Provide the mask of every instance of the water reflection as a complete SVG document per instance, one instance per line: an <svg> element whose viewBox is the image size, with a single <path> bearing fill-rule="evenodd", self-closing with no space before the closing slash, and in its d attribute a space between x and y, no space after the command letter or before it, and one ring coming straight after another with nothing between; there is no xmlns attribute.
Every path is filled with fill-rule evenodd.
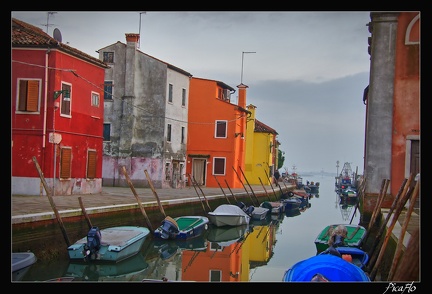
<svg viewBox="0 0 432 294"><path fill-rule="evenodd" d="M232 282L281 282L284 272L291 266L299 261L307 258L316 254L315 239L324 226L335 223L357 223L360 216L358 210L353 217L355 203L348 202L338 197L335 206L334 193L334 177L327 177L320 181L320 197L309 197L299 209L287 210L282 214L272 214L264 220L251 222L248 226L222 228L211 225L205 234L187 241L148 238L139 254L118 264L94 264L71 262L65 257L58 260L45 263L39 261L31 267L25 275L20 277L22 281L42 281L62 277L74 277L73 282L91 282L114 281L121 282L164 281L186 281L207 282L211 281Z"/></svg>

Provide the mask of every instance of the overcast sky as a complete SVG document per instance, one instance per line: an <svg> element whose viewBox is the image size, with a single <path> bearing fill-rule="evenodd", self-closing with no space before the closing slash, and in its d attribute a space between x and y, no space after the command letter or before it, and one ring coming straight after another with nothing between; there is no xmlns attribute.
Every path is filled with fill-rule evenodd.
<svg viewBox="0 0 432 294"><path fill-rule="evenodd" d="M367 25L370 20L369 11L305 12L214 12L179 12L157 11L85 12L57 11L51 14L46 11L30 12L14 11L11 16L41 28L52 36L55 28L61 30L62 42L97 58L96 51L119 41L126 44L125 33L141 33L140 51L187 71L195 77L221 81L236 89L241 82L247 85L247 104L256 105L256 118L277 131L281 149L285 154L285 167L291 174L294 165L298 173L314 171L337 172L336 161L340 162L339 172L344 162L350 162L354 172L357 167L359 173L363 173L365 114L366 106L362 103L363 92L369 81L370 58L367 51L369 34Z"/></svg>

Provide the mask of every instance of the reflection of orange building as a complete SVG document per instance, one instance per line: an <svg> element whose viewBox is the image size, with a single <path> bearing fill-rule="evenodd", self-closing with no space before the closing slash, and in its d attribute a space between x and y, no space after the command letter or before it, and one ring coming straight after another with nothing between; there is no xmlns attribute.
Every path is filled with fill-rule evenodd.
<svg viewBox="0 0 432 294"><path fill-rule="evenodd" d="M249 281L249 251L250 245L248 241L250 235L247 231L243 238L239 238L235 239L230 242L208 242L207 250L198 254L196 252L185 250L182 255L182 281L214 282L218 281L225 282L232 282Z"/></svg>

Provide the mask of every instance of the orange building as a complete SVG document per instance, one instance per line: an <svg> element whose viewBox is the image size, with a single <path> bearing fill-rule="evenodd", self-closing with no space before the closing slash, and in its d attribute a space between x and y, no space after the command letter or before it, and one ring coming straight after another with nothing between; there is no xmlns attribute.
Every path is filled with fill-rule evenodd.
<svg viewBox="0 0 432 294"><path fill-rule="evenodd" d="M188 185L190 185L191 176L196 184L208 187L219 187L218 182L224 187L228 184L230 188L241 188L245 163L245 154L246 120L250 113L246 108L246 92L247 86L243 84L238 85L239 91L238 104L231 103L231 95L235 93L235 89L220 81L192 77L190 81L189 98L188 125L187 156L186 173L188 177Z"/></svg>

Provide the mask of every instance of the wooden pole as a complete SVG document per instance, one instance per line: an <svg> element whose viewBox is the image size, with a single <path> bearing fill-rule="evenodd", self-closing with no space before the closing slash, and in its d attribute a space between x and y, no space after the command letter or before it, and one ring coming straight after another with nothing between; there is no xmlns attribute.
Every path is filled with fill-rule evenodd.
<svg viewBox="0 0 432 294"><path fill-rule="evenodd" d="M269 200L270 202L271 200L267 191L260 177L258 177L259 180L267 196Z"/></svg>
<svg viewBox="0 0 432 294"><path fill-rule="evenodd" d="M368 265L368 270L372 269L370 276L371 280L373 281L377 272L378 267L384 254L385 250L393 229L405 204L410 197L412 193L412 192L411 188L401 199L398 203L398 204L392 217L392 219L384 240L379 252L378 256L377 258L377 254L373 254ZM409 178L412 179L412 177Z"/></svg>
<svg viewBox="0 0 432 294"><path fill-rule="evenodd" d="M166 214L158 196L158 195L154 187L150 177L147 170L144 170L144 172L145 174L151 189L156 199L160 210L162 214L166 217Z"/></svg>
<svg viewBox="0 0 432 294"><path fill-rule="evenodd" d="M78 197L79 203L83 214L87 222L89 229L91 229L93 227L90 219L83 204L82 199L81 197Z"/></svg>
<svg viewBox="0 0 432 294"><path fill-rule="evenodd" d="M219 182L215 174L214 177L218 185L222 191L228 203L231 204L230 201L227 196Z"/></svg>
<svg viewBox="0 0 432 294"><path fill-rule="evenodd" d="M420 180L418 180L416 184L412 195L410 201L410 205L405 217L403 226L401 230L401 233L399 237L398 242L395 253L391 268L389 272L387 281L392 281L394 276L395 270L399 262L401 256L404 237L413 211L415 206L415 203L419 194L419 184Z"/></svg>
<svg viewBox="0 0 432 294"><path fill-rule="evenodd" d="M273 193L275 197L276 201L278 199L275 191L272 184L271 183L270 181L270 185L273 191ZM264 169L266 175L269 180L270 180L270 177L266 170Z"/></svg>
<svg viewBox="0 0 432 294"><path fill-rule="evenodd" d="M226 179L224 179L228 189L229 189L230 192L236 202L238 203L238 201L235 196L231 189L230 188L230 187Z"/></svg>
<svg viewBox="0 0 432 294"><path fill-rule="evenodd" d="M131 181L129 177L125 167L123 166L121 169L125 177L127 182L135 197L138 203L140 209L145 219L150 230L153 231L153 229L151 223L145 210Z"/></svg>
<svg viewBox="0 0 432 294"><path fill-rule="evenodd" d="M379 196L376 203L369 225L367 230L369 231L374 226L376 219L377 215L378 215L384 198L385 198L387 191L389 183L389 180L387 179L383 179L382 182L380 191Z"/></svg>
<svg viewBox="0 0 432 294"><path fill-rule="evenodd" d="M187 174L187 175L189 178L196 193L199 199L203 209L204 213L208 213L207 212L202 201L200 196L195 186L195 183L192 178L190 174Z"/></svg>
<svg viewBox="0 0 432 294"><path fill-rule="evenodd" d="M357 196L357 202L349 224L352 224L353 219L359 206L361 196L362 197L363 197L365 186L365 180L362 180L360 183L359 187L358 185L358 190L359 192ZM338 198L338 195L337 196Z"/></svg>
<svg viewBox="0 0 432 294"><path fill-rule="evenodd" d="M200 191L210 211L212 210L206 197L205 194L198 183L194 177L195 176L192 176L193 180Z"/></svg>
<svg viewBox="0 0 432 294"><path fill-rule="evenodd" d="M406 192L406 190L409 186L412 180L411 176L409 180L405 179L404 180L390 208L386 218L379 229L373 244L368 254L372 257L372 255L381 239L382 234L383 234L387 224L393 212L398 205L398 204L402 194L403 196ZM365 238L363 242L365 242L366 237L368 237L369 233L367 229ZM369 262L369 264L371 260L370 258Z"/></svg>
<svg viewBox="0 0 432 294"><path fill-rule="evenodd" d="M249 193L246 187L240 177L240 176L236 170L235 169L233 165L232 167L233 169L237 176L237 177L243 186L245 191L246 191L246 193L249 197L251 201L252 205L254 203L252 198Z"/></svg>
<svg viewBox="0 0 432 294"><path fill-rule="evenodd" d="M248 181L241 167L239 165L239 168L243 176L251 191L257 202L257 206L259 206L259 201L251 186Z"/></svg>
<svg viewBox="0 0 432 294"><path fill-rule="evenodd" d="M45 190L46 191L49 202L53 210L55 215L58 222L64 238L68 248L71 244L67 235L63 222L59 213L52 198L51 193L42 171L39 165L35 156L33 156L32 159L34 163L39 174L39 176L41 180ZM55 179L56 178L52 179L55 180Z"/></svg>

